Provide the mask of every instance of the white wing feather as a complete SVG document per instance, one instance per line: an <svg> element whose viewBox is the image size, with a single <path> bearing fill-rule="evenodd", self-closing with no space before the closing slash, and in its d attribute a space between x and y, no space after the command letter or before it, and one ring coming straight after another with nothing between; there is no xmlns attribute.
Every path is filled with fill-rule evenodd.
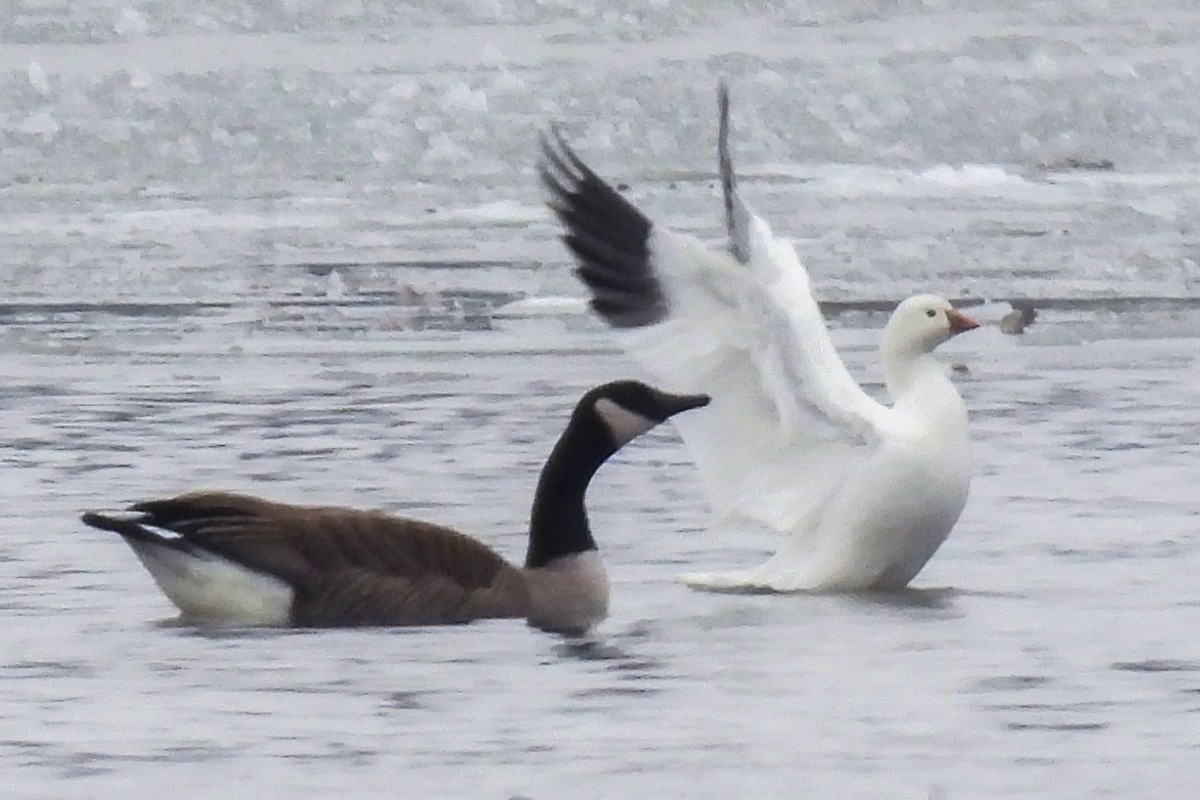
<svg viewBox="0 0 1200 800"><path fill-rule="evenodd" d="M802 532L806 518L860 457L858 446L876 441L891 412L867 395L849 374L834 347L817 304L809 291L807 274L789 243L774 237L764 220L749 214L749 264L740 264L726 253L712 251L696 239L656 225L647 244L670 308L662 323L621 331L624 347L659 380L679 390L708 392L714 399L706 414L675 420L700 469L705 488L721 522L745 518L781 531Z"/></svg>
<svg viewBox="0 0 1200 800"><path fill-rule="evenodd" d="M595 173L567 145L557 131L543 137L540 176L551 197L550 205L565 227L564 243L578 260L577 274L592 292L591 308L621 333L626 350L645 365L658 381L675 389L709 393L714 400L705 414L676 420L696 460L717 518L740 517L801 536L821 504L863 455L861 446L880 439L893 412L872 400L851 377L834 348L818 306L809 291L808 276L790 244L773 236L767 223L750 212L737 193L726 141L728 104L722 95L721 169L732 253L711 251L696 239L653 222Z"/></svg>
<svg viewBox="0 0 1200 800"><path fill-rule="evenodd" d="M577 260L576 274L591 292L590 308L618 332L624 347L662 383L677 391L707 392L713 398L707 412L674 419L696 461L719 524L747 520L792 535L776 555L756 571L697 576L693 582L708 587L769 587L781 590L905 585L934 551L961 513L969 484L965 406L934 361L917 363L926 409L888 408L869 397L852 377L837 353L796 251L745 205L738 193L728 146L729 92L721 86L718 152L730 251L711 251L698 240L655 223L583 162L556 131L543 138L539 174L550 195L550 206L564 227L563 242ZM935 430L912 447L910 440L932 413L938 417Z"/></svg>

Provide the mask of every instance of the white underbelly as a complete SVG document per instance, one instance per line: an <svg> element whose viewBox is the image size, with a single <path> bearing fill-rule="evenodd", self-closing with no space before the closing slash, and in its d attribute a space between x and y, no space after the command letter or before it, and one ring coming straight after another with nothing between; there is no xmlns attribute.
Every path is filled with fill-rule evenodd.
<svg viewBox="0 0 1200 800"><path fill-rule="evenodd" d="M965 506L970 479L969 470L954 457L940 460L910 458L904 453L880 453L860 473L852 478L831 502L818 527L813 556L814 578L820 578L819 588L854 589L901 589L919 572L950 533Z"/></svg>
<svg viewBox="0 0 1200 800"><path fill-rule="evenodd" d="M289 624L294 591L286 582L272 576L254 571L226 559L210 554L194 555L169 547L144 542L130 541L131 546L165 595L189 618L235 625L268 626L285 626Z"/></svg>

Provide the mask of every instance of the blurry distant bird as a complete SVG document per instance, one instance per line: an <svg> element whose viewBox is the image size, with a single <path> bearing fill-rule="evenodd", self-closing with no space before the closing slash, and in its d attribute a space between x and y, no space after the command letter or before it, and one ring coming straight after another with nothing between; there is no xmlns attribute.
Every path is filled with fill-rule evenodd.
<svg viewBox="0 0 1200 800"><path fill-rule="evenodd" d="M1022 334L1025 330L1036 318L1036 311L1031 302L1027 300L1015 300L1009 302L1013 309L1002 317L999 323L1000 330L1005 334L1014 335Z"/></svg>

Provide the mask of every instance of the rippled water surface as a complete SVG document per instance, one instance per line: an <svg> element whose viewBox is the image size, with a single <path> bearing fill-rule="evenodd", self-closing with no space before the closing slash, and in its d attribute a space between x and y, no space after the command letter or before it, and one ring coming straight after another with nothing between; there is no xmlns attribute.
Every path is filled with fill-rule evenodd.
<svg viewBox="0 0 1200 800"><path fill-rule="evenodd" d="M352 3L325 17L294 3L18 3L0 37L0 461L5 512L0 533L0 783L5 797L686 797L937 798L1188 797L1200 780L1200 504L1195 489L1200 452L1200 230L1199 13L1186 3L1033 4L952 12L931 6L900 13L872 3L782 4L485 3L445 9ZM679 572L755 565L775 548L772 537L711 529L687 451L668 425L632 445L601 471L589 497L594 527L614 584L612 616L588 641L564 640L506 620L445 629L322 631L205 630L181 624L125 544L76 522L80 511L198 487L238 489L285 500L371 506L463 527L519 560L535 473L581 391L637 370L583 308L532 173L537 128L557 118L590 159L651 212L713 240L721 224L713 182L713 86L730 77L745 191L806 258L852 372L877 391L874 347L888 304L919 288L959 296L992 323L1015 297L1034 298L1041 314L1025 337L1004 337L991 325L944 347L972 413L976 481L962 522L907 593L876 598L696 593L673 580Z"/></svg>

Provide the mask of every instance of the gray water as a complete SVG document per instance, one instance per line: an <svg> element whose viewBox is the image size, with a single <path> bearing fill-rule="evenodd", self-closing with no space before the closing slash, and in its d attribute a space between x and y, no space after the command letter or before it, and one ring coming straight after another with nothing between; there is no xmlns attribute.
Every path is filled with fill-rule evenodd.
<svg viewBox="0 0 1200 800"><path fill-rule="evenodd" d="M14 0L0 25L0 459L5 512L0 535L0 789L11 798L181 797L276 798L473 797L1188 798L1200 779L1200 540L1195 481L1200 445L1200 265L1200 14L1190 2L942 3L632 3L342 3L323 15L298 2L143 2ZM535 473L581 391L637 369L572 299L580 296L533 176L536 131L555 119L595 166L661 219L715 241L721 233L713 171L715 80L733 85L736 153L747 197L798 245L854 375L877 388L874 348L887 304L919 288L961 297L993 323L1017 296L1037 299L1042 313L1026 337L1004 337L990 325L945 347L971 411L976 478L963 520L908 593L889 597L728 595L693 592L673 580L681 572L755 565L774 549L774 539L711 529L686 450L668 425L632 445L601 472L590 495L593 523L614 584L612 616L588 641L566 641L505 620L447 629L320 631L203 630L181 624L125 545L77 523L78 511L199 487L239 489L283 500L372 506L462 527L519 560Z"/></svg>

